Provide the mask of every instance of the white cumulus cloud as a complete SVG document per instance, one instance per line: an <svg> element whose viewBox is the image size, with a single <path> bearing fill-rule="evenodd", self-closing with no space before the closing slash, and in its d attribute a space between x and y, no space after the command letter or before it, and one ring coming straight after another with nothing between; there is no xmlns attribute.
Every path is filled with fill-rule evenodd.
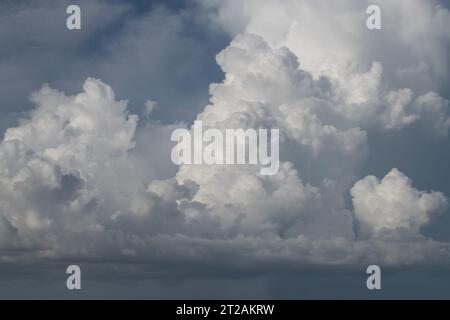
<svg viewBox="0 0 450 320"><path fill-rule="evenodd" d="M419 191L412 186L412 181L402 173L396 169L392 169L381 181L373 176L368 176L356 183L351 190L356 217L361 223L363 227L376 234L385 230L407 229L418 232L421 227L427 224L434 215L441 213L449 206L446 198L441 192L431 192Z"/></svg>
<svg viewBox="0 0 450 320"><path fill-rule="evenodd" d="M428 238L420 231L433 217L448 207L444 193L418 191L407 176L394 169L381 180L373 176L364 177L364 169L371 146L370 133L381 135L406 129L425 130L432 139L445 138L450 124L448 101L437 93L447 74L441 67L446 66L449 16L448 11L425 1L409 1L410 5L386 4L382 12L389 12L383 22L389 31L371 37L365 28L364 1L345 0L324 4L317 1L247 1L210 2L222 26L229 31L234 40L215 57L224 74L224 81L210 85L210 102L197 116L205 128L280 128L280 170L274 176L260 176L257 166L185 165L176 167L170 163L170 132L177 127L189 127L187 123L161 124L151 118L156 102L148 101L145 120L127 111L127 101L118 101L111 87L99 80L90 78L85 81L82 92L72 96L45 86L31 96L36 108L15 127L7 130L0 145L0 244L2 261L27 261L34 259L79 257L100 263L122 260L160 266L196 264L219 265L223 268L263 269L292 268L308 265L336 265L347 266L368 262L393 265L450 262L449 243ZM416 10L423 11L416 31L407 30L406 24L417 22L411 15ZM392 53L384 54L376 45L390 49ZM347 201L352 195L353 207Z"/></svg>

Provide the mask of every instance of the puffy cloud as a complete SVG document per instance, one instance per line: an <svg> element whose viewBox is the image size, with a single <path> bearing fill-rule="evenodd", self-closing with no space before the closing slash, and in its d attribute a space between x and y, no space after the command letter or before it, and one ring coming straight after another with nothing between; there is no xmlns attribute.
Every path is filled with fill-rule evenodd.
<svg viewBox="0 0 450 320"><path fill-rule="evenodd" d="M421 227L427 224L434 215L442 212L449 206L446 198L441 192L431 192L419 191L412 186L412 181L402 173L396 169L392 169L381 181L373 176L368 176L356 183L351 190L356 217L361 224L363 230L376 234L388 230L405 229L418 232Z"/></svg>
<svg viewBox="0 0 450 320"><path fill-rule="evenodd" d="M333 265L348 266L370 262L392 265L449 262L449 243L426 239L420 232L433 215L445 209L448 202L442 193L417 191L409 178L394 169L381 181L372 176L360 180L370 148L369 132L401 131L416 124L445 136L448 129L448 101L433 91L439 88L433 83L423 86L424 79L445 77L434 68L445 60L419 48L406 59L396 79L389 67L401 60L377 56L364 48L366 34L357 24L365 26L362 3L348 0L326 5L306 1L264 2L224 2L218 6L220 21L234 33L232 42L216 56L225 76L223 82L210 85L210 103L196 116L206 128L280 128L280 169L275 176L261 176L256 166L183 165L178 168L170 164L170 132L177 127L189 127L186 123L163 125L152 120L155 103L149 101L147 118L140 120L128 111L126 101L118 101L111 86L89 77L80 93L70 96L46 86L31 96L36 108L14 128L8 129L0 146L0 244L2 260L79 258L105 264L116 261L159 266L164 273L168 265L219 265L223 269L273 270L311 265ZM381 36L380 45L392 42L394 53L407 52L418 41L388 17L385 22L394 29L393 36ZM426 9L426 16L435 26L448 24L447 12L440 8L432 9L422 1L413 1L413 7ZM400 85L408 68L421 61L427 75L405 88ZM442 33L425 43L440 53L439 43L447 39ZM346 200L350 190L353 197L354 213ZM431 31L424 26L424 39ZM396 14L402 8L391 5ZM229 15L230 11L244 14Z"/></svg>
<svg viewBox="0 0 450 320"><path fill-rule="evenodd" d="M397 225L409 231L374 239L354 238L363 236L362 229L356 236L353 231L354 222L350 211L346 210L344 198L363 160L368 143L365 133L360 127L354 127L333 110L334 100L332 84L323 78L316 79L309 73L300 69L295 55L286 48L273 48L259 36L246 34L237 36L230 45L218 55L217 59L226 74L223 83L211 85L211 102L198 117L205 126L217 128L270 126L282 128L283 137L281 149L289 147L289 152L282 153L285 161L276 176L259 176L253 167L194 166L182 165L175 178L176 184L172 179L151 184L149 189L161 194L171 194L188 219L202 216L206 207L227 237L240 235L257 239L266 239L289 248L289 243L302 240L309 252L297 252L298 258L295 263L314 263L333 264L334 253L342 259L342 264L377 260L387 264L423 263L430 254L441 257L445 261L439 251L448 245L428 240L418 233L418 227L425 225L428 220L424 218L417 226ZM431 204L415 215L444 211L447 201L442 193L431 193ZM188 182L196 185L192 200L171 190ZM401 192L414 193L407 177L405 183L393 186L387 194ZM398 219L389 204L384 203L379 206L386 210L385 217L387 221ZM408 121L407 117L392 110L394 121ZM357 222L363 222L356 200L360 198L354 197ZM205 206L184 210L185 205L192 201ZM413 208L416 204L412 194L406 201ZM314 166L305 171L307 161L314 161ZM352 247L344 254L340 244ZM309 182L302 181L301 176L305 176ZM359 182L351 191L358 190Z"/></svg>
<svg viewBox="0 0 450 320"><path fill-rule="evenodd" d="M251 166L181 166L175 178L178 183L194 182L199 188L192 200L204 204L212 215L222 224L221 228L227 233L288 238L304 234L314 238L353 237L351 213L343 207L342 194L334 193L331 185L339 189L350 183L355 168L350 165L358 166L365 153L366 137L362 130L346 126L333 119L325 119L326 124L317 113L330 107L327 83L323 79L316 80L308 73L298 69L297 59L287 48L273 49L261 37L253 35L239 35L217 57L218 62L225 72L225 81L211 86L211 102L198 117L205 127L222 129L229 128L253 128L266 127L281 128L282 138L281 147L284 151L281 168L275 176L258 176L257 169ZM303 167L289 161L297 151L307 161L317 161L316 176L310 181L320 185L315 187L302 181ZM337 169L336 161L346 162L348 166ZM329 159L325 154L334 154L335 159ZM322 169L331 175L319 173ZM326 226L324 221L334 221ZM323 184L326 177L328 182Z"/></svg>
<svg viewBox="0 0 450 320"><path fill-rule="evenodd" d="M375 261L394 265L446 260L446 244L407 234L389 238L355 241L352 213L346 209L343 194L351 180L351 171L344 174L349 180L343 183L323 175L318 186L301 180L298 164L284 160L275 176L260 176L255 166L181 166L175 176L172 168L164 169L166 176L159 176L148 167L162 165L152 162L162 157L144 151L154 148L169 160L170 146L161 148L161 136L169 143L169 134L176 126L164 126L150 123L141 128L137 127L137 117L127 113L125 101L117 101L111 88L99 80L87 79L80 94L69 96L45 86L32 97L38 107L19 126L8 130L0 147L0 200L1 260L10 262L33 261L48 258L55 260L71 258L88 259L106 265L111 261L143 262L163 266L158 272L184 272L166 267L178 263L195 264L202 260L205 265L223 263L222 270L257 270L266 271L306 265L353 265L362 261ZM433 194L426 200L427 195L415 196L407 181L391 188L396 192L405 189L413 200L425 201L425 212L436 210L438 200L443 207L445 201L442 195ZM283 123L285 115L268 101L264 104L250 102L244 107L266 108L265 112L273 112L274 123ZM348 146L336 140L337 145L333 152L352 159L352 153L346 153ZM423 211L418 210L415 225L422 225ZM309 155L312 159L322 154L309 149ZM205 110L205 116L215 107L211 106ZM282 143L296 138L294 134ZM355 206L358 219L360 210ZM301 149L302 141L296 148Z"/></svg>
<svg viewBox="0 0 450 320"><path fill-rule="evenodd" d="M97 80L87 79L83 86L83 92L73 97L68 97L46 86L32 96L32 101L39 107L31 113L29 121L23 121L19 127L9 129L5 132L4 141L18 140L36 152L41 153L50 160L68 167L72 165L78 166L87 163L98 166L103 162L123 153L133 147L133 139L138 119L136 115L126 115L126 102L116 102L113 90Z"/></svg>
<svg viewBox="0 0 450 320"><path fill-rule="evenodd" d="M152 208L158 208L159 203L146 192L147 181L158 176L145 168L144 162L153 158L141 150L141 145L136 146L135 138L143 144L142 138L136 132L138 117L127 113L125 101L117 101L111 88L98 80L88 78L83 86L83 92L71 97L45 86L33 95L32 100L39 106L17 127L8 129L0 147L1 183L0 210L3 220L3 227L14 232L21 247L43 250L42 254L53 256L76 252L90 255L105 247L114 246L113 242L102 240L140 225L137 219L150 230L160 223L172 228L165 220L161 222L155 213L153 226L147 222ZM148 126L142 129L147 134L155 130ZM163 151L158 140L154 150ZM167 135L161 126L158 137ZM150 136L144 143L152 141ZM88 239L95 239L90 244ZM168 214L168 210L160 210Z"/></svg>
<svg viewBox="0 0 450 320"><path fill-rule="evenodd" d="M262 4L258 0L239 1L229 0L227 1L201 1L212 16L212 20L234 36L239 33L249 33L259 35L275 48L286 47L300 58L301 68L311 73L314 78L325 76L333 83L337 110L340 114L354 123L368 129L375 127L384 130L398 130L417 122L424 122L428 131L442 135L448 135L449 108L441 103L434 107L425 107L420 103L424 95L437 95L436 92L447 89L449 78L448 69L450 37L447 31L450 27L450 13L436 1L398 1L394 3L380 2L383 31L370 31L365 27L366 9L374 1L341 0L326 5L312 1L266 1ZM431 121L427 115L430 108L434 108L436 113L444 121ZM416 19L419 11L420 19Z"/></svg>
<svg viewBox="0 0 450 320"><path fill-rule="evenodd" d="M412 68L426 70L427 74L417 72L415 76L436 79L428 84L428 89L437 84L435 80L442 80L437 74L448 74L448 68L441 68L446 66L448 53L446 49L450 38L448 34L449 12L437 1L425 1L421 0L389 2L345 0L324 4L308 1L287 0L283 1L266 1L262 4L256 0L239 1L227 0L225 1L201 1L218 24L233 36L239 33L246 32L261 35L274 47L286 46L302 59L303 68L315 74L344 72L359 65L369 69L375 56L381 64L395 68L389 72L397 73ZM369 31L366 27L366 8L373 3L381 7L383 31ZM423 89L424 82L416 82L414 89L419 88ZM385 54L385 49L389 47L389 54Z"/></svg>

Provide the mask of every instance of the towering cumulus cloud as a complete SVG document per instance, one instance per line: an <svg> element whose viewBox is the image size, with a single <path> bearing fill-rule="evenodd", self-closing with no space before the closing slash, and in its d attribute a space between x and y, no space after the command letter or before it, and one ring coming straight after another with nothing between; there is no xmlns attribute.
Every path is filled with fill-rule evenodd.
<svg viewBox="0 0 450 320"><path fill-rule="evenodd" d="M388 265L448 263L450 259L450 244L426 237L421 229L449 208L447 196L437 191L421 191L399 168L388 172L381 180L366 171L366 162L371 151L370 134L378 137L409 129L434 141L446 139L450 125L450 108L441 90L449 84L448 65L450 13L434 2L414 0L383 3L383 30L373 35L365 27L367 1L343 0L324 3L318 1L206 1L203 5L211 20L232 35L232 42L218 54L216 59L224 74L224 81L210 85L210 102L197 117L205 128L280 128L280 168L276 175L259 175L259 167L250 165L182 165L175 169L163 163L170 162L170 131L180 125L164 125L152 120L151 107L147 105L146 119L140 119L127 111L127 101L116 101L113 90L100 80L87 79L80 94L70 96L45 86L31 96L36 108L14 128L8 129L0 146L0 259L6 263L75 257L106 264L115 261L161 266L161 273L174 271L168 265L220 265L221 270L245 269L271 271L294 266L351 266L369 262Z"/></svg>

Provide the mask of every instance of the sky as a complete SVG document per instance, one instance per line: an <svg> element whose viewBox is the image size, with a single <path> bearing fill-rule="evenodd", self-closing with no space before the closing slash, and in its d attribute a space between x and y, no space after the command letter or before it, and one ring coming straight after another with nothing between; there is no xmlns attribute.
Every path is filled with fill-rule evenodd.
<svg viewBox="0 0 450 320"><path fill-rule="evenodd" d="M322 2L305 0L261 1L254 0L106 1L5 0L0 6L0 298L165 298L249 298L262 299L303 298L450 298L450 166L449 130L450 126L450 14L448 1L428 0L376 1L342 0ZM280 132L280 169L276 175L263 176L255 166L176 165L171 162L171 133L178 128L190 129L195 119L208 128L278 128ZM66 266L78 264L82 271L82 290L69 291L66 287ZM72 3L81 7L82 30L66 29L66 7ZM382 290L368 291L366 268L373 263L382 269ZM373 3L381 7L382 30L368 30L366 8Z"/></svg>

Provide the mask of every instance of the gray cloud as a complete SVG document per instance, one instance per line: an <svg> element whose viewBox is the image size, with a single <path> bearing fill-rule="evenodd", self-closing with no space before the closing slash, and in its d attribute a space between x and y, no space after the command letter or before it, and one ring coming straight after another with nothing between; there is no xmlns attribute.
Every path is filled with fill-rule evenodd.
<svg viewBox="0 0 450 320"><path fill-rule="evenodd" d="M155 278L162 279L251 274L266 275L318 268L337 268L351 272L360 266L373 263L394 269L403 267L448 269L450 242L423 231L448 210L447 190L436 191L431 179L424 187L414 179L424 180L421 173L403 174L402 163L418 161L401 154L397 160L388 148L402 148L413 139L427 139L437 154L439 144L448 143L449 103L442 89L448 82L449 11L432 3L416 0L407 3L383 4L385 30L373 37L365 28L364 3L347 0L325 7L315 2L298 1L272 2L209 2L202 8L219 22L200 22L216 34L221 27L234 39L215 57L225 79L209 86L209 102L205 107L199 90L183 100L184 93L203 83L188 80L201 72L198 67L206 55L196 42L182 32L186 20L198 17L188 12L174 14L159 8L124 23L118 35L103 39L102 56L90 55L84 59L75 59L73 68L82 70L73 78L58 82L66 93L45 85L30 96L34 107L18 124L6 130L0 149L0 260L4 271L14 265L24 266L35 263L57 266L67 261L79 261L114 274L121 273L145 276L150 270ZM273 127L281 130L281 163L279 173L273 176L260 176L258 168L251 166L175 166L170 163L170 133L177 127L188 127L194 113L205 127L229 128ZM106 14L105 21L115 21L132 9L117 5L116 11ZM80 93L68 89L88 70L93 74L84 83ZM143 112L147 99L156 100L158 107L154 112ZM180 87L169 88L166 73L178 79ZM135 107L121 98L138 101L143 115L139 118ZM6 19L18 19L27 12L19 10ZM165 100L172 90L179 91L179 97ZM159 112L168 102L175 104L174 109ZM424 13L416 24L415 9ZM383 165L373 164L378 157L385 159ZM388 55L375 48L390 48ZM161 118L183 121L160 122ZM87 39L96 38L92 30Z"/></svg>

